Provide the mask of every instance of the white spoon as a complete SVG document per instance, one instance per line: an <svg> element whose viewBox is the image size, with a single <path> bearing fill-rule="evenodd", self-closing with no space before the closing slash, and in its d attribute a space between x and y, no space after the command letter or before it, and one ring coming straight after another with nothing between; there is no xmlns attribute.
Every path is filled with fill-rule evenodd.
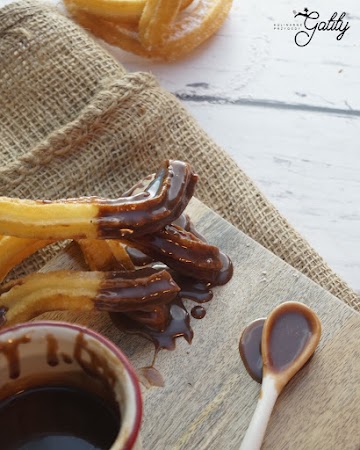
<svg viewBox="0 0 360 450"><path fill-rule="evenodd" d="M240 448L240 450L255 450L260 449L274 405L283 388L290 380L303 366L313 354L318 344L321 334L321 324L317 315L306 305L296 302L287 302L280 305L273 310L265 321L262 335L261 348L263 363L263 377L259 400L255 411Z"/></svg>

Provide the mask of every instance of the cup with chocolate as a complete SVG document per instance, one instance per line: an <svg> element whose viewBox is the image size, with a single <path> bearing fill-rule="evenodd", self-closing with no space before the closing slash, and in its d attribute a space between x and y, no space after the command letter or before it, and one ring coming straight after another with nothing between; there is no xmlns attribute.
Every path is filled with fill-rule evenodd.
<svg viewBox="0 0 360 450"><path fill-rule="evenodd" d="M58 322L32 322L11 327L0 331L0 440L2 449L31 450L51 449L84 450L124 450L140 448L138 436L141 422L142 410L141 392L137 378L128 360L114 344L96 332L77 325Z"/></svg>

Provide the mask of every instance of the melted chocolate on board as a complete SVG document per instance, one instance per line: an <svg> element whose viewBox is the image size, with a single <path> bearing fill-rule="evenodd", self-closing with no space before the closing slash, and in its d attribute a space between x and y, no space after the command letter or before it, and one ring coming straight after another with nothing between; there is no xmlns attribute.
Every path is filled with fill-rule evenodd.
<svg viewBox="0 0 360 450"><path fill-rule="evenodd" d="M178 337L183 336L188 343L191 343L193 336L193 331L190 325L190 318L188 313L181 300L179 298L171 302L169 310L169 319L168 324L163 331L159 331L132 319L123 314L115 313L110 313L110 316L115 326L126 333L139 335L149 340L154 344L156 352L162 349L173 350L175 349L175 339Z"/></svg>
<svg viewBox="0 0 360 450"><path fill-rule="evenodd" d="M206 313L206 310L201 306L200 305L193 307L191 310L191 315L196 319L201 319L205 317Z"/></svg>
<svg viewBox="0 0 360 450"><path fill-rule="evenodd" d="M209 302L213 297L212 287L225 284L230 280L233 274L233 266L230 258L220 252L220 258L222 266L214 283L204 282L179 273L169 268L162 263L151 261L148 267L149 270L167 270L180 288L180 291L175 299L166 305L160 305L148 311L148 309L130 312L125 314L110 313L113 322L118 328L127 333L132 334L138 334L154 343L156 352L162 349L166 349L171 350L175 348L175 339L182 336L191 344L193 335L193 331L191 327L189 314L182 300L191 300L197 303L202 303ZM138 266L143 266L150 261L149 257L141 251L128 246L126 249L134 264ZM178 220L179 224L189 229L191 225L191 232L196 231L188 216L183 214ZM195 307L190 311L193 317L199 319L203 318L207 311L201 307ZM197 236L205 240L198 232Z"/></svg>
<svg viewBox="0 0 360 450"><path fill-rule="evenodd" d="M261 350L261 345L262 333L265 319L257 319L249 324L242 333L239 344L240 356L247 371L252 378L260 384L262 381L263 364Z"/></svg>
<svg viewBox="0 0 360 450"><path fill-rule="evenodd" d="M192 278L172 273L172 277L179 286L181 290L178 296L182 299L186 299L191 300L197 303L204 303L208 302L213 298L213 294L210 283L204 282L199 281Z"/></svg>

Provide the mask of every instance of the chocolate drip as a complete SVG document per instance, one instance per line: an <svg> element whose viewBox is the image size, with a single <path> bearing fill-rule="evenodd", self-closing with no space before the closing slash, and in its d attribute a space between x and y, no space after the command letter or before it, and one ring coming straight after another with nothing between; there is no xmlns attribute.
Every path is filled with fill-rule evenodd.
<svg viewBox="0 0 360 450"><path fill-rule="evenodd" d="M30 337L25 335L20 337L16 339L10 339L6 342L0 342L0 352L4 355L7 360L8 364L9 377L12 379L17 379L20 375L20 370L19 347L20 344L25 344L30 342Z"/></svg>
<svg viewBox="0 0 360 450"><path fill-rule="evenodd" d="M204 318L206 314L206 310L202 306L198 305L191 309L191 315L196 319L200 319Z"/></svg>
<svg viewBox="0 0 360 450"><path fill-rule="evenodd" d="M86 374L92 377L105 381L107 385L113 388L116 382L117 378L116 374L112 370L109 366L108 362L106 357L102 357L100 353L92 350L89 346L87 341L82 332L80 332L76 338L73 356L74 358L81 367Z"/></svg>
<svg viewBox="0 0 360 450"><path fill-rule="evenodd" d="M180 288L181 289L178 296L183 299L188 299L194 301L198 303L205 303L210 301L213 297L213 293L210 283L202 282L192 278L183 276L172 272L172 276Z"/></svg>
<svg viewBox="0 0 360 450"><path fill-rule="evenodd" d="M230 281L233 275L233 265L231 260L228 256L221 252L220 253L220 258L222 265L221 269L220 270L217 274L213 283L214 286L218 286L223 285Z"/></svg>
<svg viewBox="0 0 360 450"><path fill-rule="evenodd" d="M190 317L182 301L184 299L188 299L201 304L210 301L213 297L212 284L199 281L193 278L187 277L177 273L173 270L169 270L172 277L180 288L176 299L170 303L142 310L132 311L126 312L126 315L110 314L113 320L125 333L138 334L153 342L158 351L162 348L171 349L175 347L174 341L178 337L184 336L187 341L191 342L193 331L190 324ZM194 307L191 312L193 317L199 319L204 317L206 313L205 309L201 307ZM179 321L174 321L174 313L176 310L174 304L181 308L185 313L183 322ZM220 280L222 283L224 279L224 273L228 278L232 271L231 261L221 275ZM165 270L163 264L155 263L147 270ZM225 255L221 254L224 258L225 262L229 261Z"/></svg>
<svg viewBox="0 0 360 450"><path fill-rule="evenodd" d="M176 225L191 233L192 234L202 241L206 243L207 243L207 241L205 237L197 231L189 215L185 213L182 213L173 223L173 225Z"/></svg>
<svg viewBox="0 0 360 450"><path fill-rule="evenodd" d="M57 366L59 363L58 348L58 344L57 340L52 334L48 334L46 337L47 343L47 364L53 367Z"/></svg>
<svg viewBox="0 0 360 450"><path fill-rule="evenodd" d="M144 266L149 264L154 261L151 257L142 252L138 249L134 248L135 247L126 246L125 249L129 256L135 266Z"/></svg>
<svg viewBox="0 0 360 450"><path fill-rule="evenodd" d="M187 342L191 343L193 336L193 331L190 326L190 318L188 313L181 300L182 299L176 299L170 304L169 313L169 320L167 325L163 331L158 331L140 323L122 314L110 313L111 318L116 327L129 334L137 334L149 340L154 344L156 351L163 349L171 350L175 349L175 339L178 337L183 336Z"/></svg>
<svg viewBox="0 0 360 450"><path fill-rule="evenodd" d="M169 323L170 319L170 304L166 304L162 305L158 305L150 310L144 310L130 311L126 313L126 316L135 321L150 328L159 332L163 332L167 327Z"/></svg>

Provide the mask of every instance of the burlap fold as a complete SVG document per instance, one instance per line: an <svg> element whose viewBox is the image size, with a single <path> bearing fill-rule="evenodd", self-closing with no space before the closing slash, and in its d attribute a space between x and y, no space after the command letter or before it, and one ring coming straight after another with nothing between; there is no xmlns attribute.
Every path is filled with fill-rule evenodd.
<svg viewBox="0 0 360 450"><path fill-rule="evenodd" d="M31 1L24 1L0 9L0 147L1 155L0 182L0 195L36 198L59 198L68 196L89 195L117 196L141 177L153 171L164 158L182 159L191 162L201 177L196 194L206 204L268 249L354 308L360 311L360 299L327 265L324 261L275 209L227 154L210 139L174 96L163 90L149 73L130 74L78 27L51 7Z"/></svg>

